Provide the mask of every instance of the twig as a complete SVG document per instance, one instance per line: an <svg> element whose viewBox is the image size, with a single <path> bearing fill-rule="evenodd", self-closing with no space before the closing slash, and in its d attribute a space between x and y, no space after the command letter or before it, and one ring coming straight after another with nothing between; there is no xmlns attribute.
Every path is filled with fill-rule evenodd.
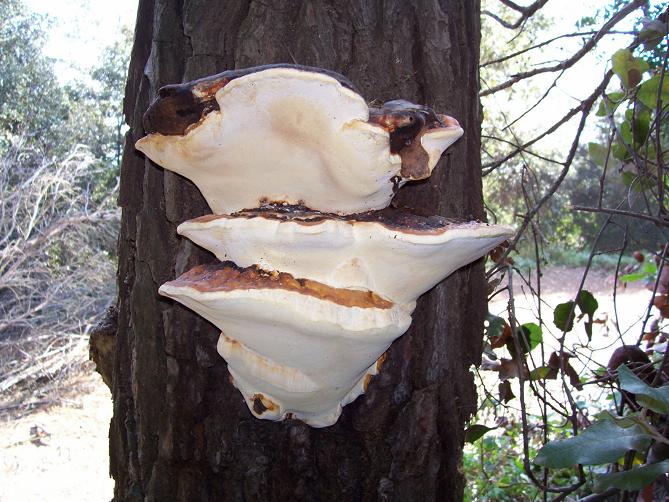
<svg viewBox="0 0 669 502"><path fill-rule="evenodd" d="M536 204L524 217L523 222L516 235L511 241L508 248L500 259L503 260L515 247L519 240L534 217L543 206L554 194L562 183L568 172L578 147L581 134L584 128L587 117L596 99L606 87L611 77L612 73L609 71L604 79L595 91L586 100L581 103L582 115L572 144L563 168L559 175L543 196Z"/></svg>
<svg viewBox="0 0 669 502"><path fill-rule="evenodd" d="M602 208L585 206L573 205L570 210L579 211L623 216L650 221L662 226L669 227L669 220L662 219L642 213L617 209L611 208Z"/></svg>
<svg viewBox="0 0 669 502"><path fill-rule="evenodd" d="M658 90L656 98L655 117L655 141L657 177L657 184L658 194L657 198L659 207L658 210L658 215L666 214L664 199L664 188L665 182L663 174L663 164L661 142L661 122L660 118L662 114L662 98L663 84L667 66L667 62L669 54L669 50L665 52L659 77L659 81Z"/></svg>
<svg viewBox="0 0 669 502"><path fill-rule="evenodd" d="M543 47L563 38L583 37L596 34L599 32L597 31L590 31L586 32L579 32L559 35L543 42L536 44L499 58L485 62L480 64L480 68L504 62L514 58L535 49ZM609 30L606 35L622 34L625 35L633 35L636 33L629 31L625 31Z"/></svg>
<svg viewBox="0 0 669 502"><path fill-rule="evenodd" d="M616 329L619 335L622 336L620 329L620 324L617 305L617 289L619 278L620 267L623 256L627 246L628 240L628 234L629 230L627 225L626 225L623 239L623 243L621 247L617 262L614 276L613 295L613 306L614 310L615 322Z"/></svg>
<svg viewBox="0 0 669 502"><path fill-rule="evenodd" d="M660 260L653 288L651 297L649 301L642 325L640 334L637 343L638 346L643 338L648 320L649 320L651 315L652 309L662 275L663 268L664 268L667 257L667 253L669 250L669 243L666 243L660 256Z"/></svg>
<svg viewBox="0 0 669 502"><path fill-rule="evenodd" d="M579 113L583 113L588 114L594 103L601 95L604 91L613 75L613 71L608 71L605 75L602 81L590 95L576 107L572 109L560 119L547 129L540 134L500 159L484 164L483 176L487 175L503 164L540 140L554 132L570 120ZM583 127L579 127L577 139L579 139ZM567 161L561 163L563 166Z"/></svg>
<svg viewBox="0 0 669 502"><path fill-rule="evenodd" d="M529 456L529 431L525 401L524 386L525 381L524 374L525 369L523 358L519 355L522 353L516 324L515 309L513 293L513 269L510 265L507 269L509 285L509 292L508 312L511 331L517 356L519 387L519 398L521 406L521 420L523 447L523 464L525 472L535 486L546 492L561 493L567 494L571 493L577 489L583 484L583 480L571 485L564 487L555 487L547 486L537 479L531 468Z"/></svg>
<svg viewBox="0 0 669 502"><path fill-rule="evenodd" d="M549 1L547 0L537 0L532 4L526 7L516 4L510 0L498 0L503 4L522 14L515 22L511 23L505 21L498 16L486 10L481 13L487 15L499 23L506 28L511 29L515 29L519 27L524 23L542 7Z"/></svg>
<svg viewBox="0 0 669 502"><path fill-rule="evenodd" d="M529 71L519 73L515 75L510 79L498 85L480 92L481 97L493 94L509 87L520 81L543 73L560 71L570 68L584 57L590 50L596 46L600 39L608 33L612 27L622 20L635 10L645 3L645 0L633 0L614 15L605 23L599 31L584 44L582 48L571 57L555 65L537 68Z"/></svg>
<svg viewBox="0 0 669 502"><path fill-rule="evenodd" d="M559 74L548 87L542 96L531 106L503 128L502 130L505 130L513 125L522 119L530 113L545 100L553 89L557 87L557 83L564 74L565 70L562 70Z"/></svg>

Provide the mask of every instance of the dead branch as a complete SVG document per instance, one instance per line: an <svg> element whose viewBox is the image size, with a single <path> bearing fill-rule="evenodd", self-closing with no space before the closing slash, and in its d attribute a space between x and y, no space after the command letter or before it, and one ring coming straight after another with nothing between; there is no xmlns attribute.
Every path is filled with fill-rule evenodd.
<svg viewBox="0 0 669 502"><path fill-rule="evenodd" d="M500 159L487 163L483 164L483 176L486 176L503 164L547 136L554 132L579 113L587 112L582 116L583 121L587 116L595 101L599 98L606 88L613 75L613 71L608 71L602 81L590 95L576 107L573 108L551 126L540 134L532 139L521 145ZM578 136L576 140L580 139L581 126L579 126ZM577 140L576 143L572 143L572 149L578 146ZM565 166L566 160L560 163Z"/></svg>
<svg viewBox="0 0 669 502"><path fill-rule="evenodd" d="M88 332L115 297L115 266L107 251L114 248L119 217L115 202L118 185L105 189L101 182L106 178L102 167L84 147L77 147L60 159L47 159L39 152L26 148L20 137L0 161L0 293L0 391L32 386L32 382L42 379L49 381L82 365L85 359Z"/></svg>

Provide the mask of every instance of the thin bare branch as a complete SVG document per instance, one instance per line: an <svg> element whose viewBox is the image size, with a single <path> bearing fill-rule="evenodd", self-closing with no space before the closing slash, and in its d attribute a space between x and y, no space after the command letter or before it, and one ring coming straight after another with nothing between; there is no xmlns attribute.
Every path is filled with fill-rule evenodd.
<svg viewBox="0 0 669 502"><path fill-rule="evenodd" d="M546 46L556 41L567 38L585 37L597 34L599 31L591 30L593 31L577 32L567 34L563 34L544 41L540 43L533 45L527 47L493 60L488 61L480 64L481 68L496 64L502 63L526 53ZM635 33L631 31L610 30L606 35L634 35Z"/></svg>
<svg viewBox="0 0 669 502"><path fill-rule="evenodd" d="M537 0L528 6L521 6L510 0L498 0L504 5L520 13L521 15L515 22L511 23L506 21L495 14L486 10L482 11L482 14L489 16L507 29L517 29L522 25L549 1L547 0Z"/></svg>
<svg viewBox="0 0 669 502"><path fill-rule="evenodd" d="M115 265L105 250L113 249L120 214L115 202L118 185L105 189L100 165L85 148L77 147L68 154L56 159L46 159L38 152L27 150L20 140L4 151L5 155L0 161L0 311L0 337L2 344L0 355L0 390L5 391L23 382L44 377L49 379L68 370L73 361L69 355L77 351L75 366L81 365L80 348L86 344L85 334L114 299L115 294L114 273Z"/></svg>
<svg viewBox="0 0 669 502"><path fill-rule="evenodd" d="M644 4L646 0L633 0L614 15L603 25L601 29L584 44L583 47L569 58L554 65L537 68L529 71L518 73L508 80L498 85L480 92L481 97L493 94L502 90L510 87L522 80L544 73L561 71L572 67L594 48L597 44L611 29L614 26L635 10Z"/></svg>
<svg viewBox="0 0 669 502"><path fill-rule="evenodd" d="M583 113L587 109L588 113L597 99L601 96L613 75L612 71L608 71L602 81L590 95L576 107L572 109L550 127L540 134L524 144L518 147L500 159L484 164L483 176L488 175L500 166L526 149L557 130L579 113ZM580 139L580 130L577 137ZM587 112L583 118L587 117ZM566 161L560 163L564 165ZM571 147L574 148L574 143Z"/></svg>
<svg viewBox="0 0 669 502"><path fill-rule="evenodd" d="M576 205L571 207L571 210L576 211L617 215L649 221L661 226L669 227L669 218L659 218L643 213L636 212L611 208L603 208L583 206Z"/></svg>

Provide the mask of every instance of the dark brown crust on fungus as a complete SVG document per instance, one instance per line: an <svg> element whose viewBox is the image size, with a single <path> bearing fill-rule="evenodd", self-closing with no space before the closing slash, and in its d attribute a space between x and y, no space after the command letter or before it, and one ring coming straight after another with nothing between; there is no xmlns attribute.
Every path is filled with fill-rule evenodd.
<svg viewBox="0 0 669 502"><path fill-rule="evenodd" d="M344 221L354 224L358 222L376 222L391 230L403 233L436 235L441 234L451 229L482 224L478 222L473 222L447 218L440 216L420 216L402 209L390 207L380 210L348 215L340 215L315 211L304 206L288 205L277 203L270 203L254 209L248 209L229 215L206 215L189 221L203 224L221 218L252 218L259 217L269 219L294 222L305 225L314 225L327 220L335 220Z"/></svg>
<svg viewBox="0 0 669 502"><path fill-rule="evenodd" d="M209 292L258 289L279 289L301 293L323 300L332 302L347 307L372 308L387 309L392 308L393 303L369 291L334 288L313 280L296 278L290 274L281 272L268 272L255 266L243 268L236 265L232 262L228 261L200 265L196 266L173 281L166 284L173 287L189 287L205 293Z"/></svg>
<svg viewBox="0 0 669 502"><path fill-rule="evenodd" d="M257 393L252 397L253 405L253 409L256 414L261 415L267 410L274 411L278 409L278 405L277 405L261 393Z"/></svg>
<svg viewBox="0 0 669 502"><path fill-rule="evenodd" d="M338 81L341 85L354 91L358 92L354 85L345 77L333 71L300 65L286 64L270 64L238 70L228 70L218 74L182 84L168 85L160 88L158 95L145 113L143 119L143 126L146 134L181 135L186 134L189 127L200 122L208 113L219 109L215 96L217 91L224 87L232 80L254 73L274 68L288 68L328 75Z"/></svg>
<svg viewBox="0 0 669 502"><path fill-rule="evenodd" d="M428 155L421 144L421 138L429 130L459 125L455 119L437 113L429 107L415 104L404 100L395 100L384 103L380 108L370 108L369 115L369 122L383 127L390 135L390 152L401 156L402 162L401 174L403 178L416 180L429 177Z"/></svg>

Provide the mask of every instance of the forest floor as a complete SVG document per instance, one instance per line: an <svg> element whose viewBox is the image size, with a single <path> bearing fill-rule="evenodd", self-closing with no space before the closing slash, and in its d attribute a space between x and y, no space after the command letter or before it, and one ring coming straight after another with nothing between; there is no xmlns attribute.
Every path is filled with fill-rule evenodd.
<svg viewBox="0 0 669 502"><path fill-rule="evenodd" d="M0 421L0 502L107 502L112 499L113 481L109 476L108 451L108 430L112 412L111 394L99 375L92 370L62 382L60 395L54 400L56 404L31 411L17 411L10 415L3 414Z"/></svg>
<svg viewBox="0 0 669 502"><path fill-rule="evenodd" d="M112 498L113 482L108 475L108 429L112 411L110 392L97 374L92 369L86 373L64 382L56 404L39 409L18 411L0 416L0 502L63 502L67 501L106 502ZM549 322L552 318L552 308L558 303L572 299L579 285L582 269L572 268L552 268L545 271L542 281L546 304L544 314ZM640 284L633 284L618 293L618 307L621 326L631 325L631 336L636 337L635 321L647 303L650 293ZM614 280L609 273L596 270L590 273L585 288L594 293L601 305L596 317L605 317L610 321L613 317L611 293ZM521 322L531 322L537 316L530 297L525 296L519 278L514 278L514 292L517 314ZM491 313L503 315L508 300L501 295L490 305ZM616 338L609 327L600 327L599 338L613 347Z"/></svg>

